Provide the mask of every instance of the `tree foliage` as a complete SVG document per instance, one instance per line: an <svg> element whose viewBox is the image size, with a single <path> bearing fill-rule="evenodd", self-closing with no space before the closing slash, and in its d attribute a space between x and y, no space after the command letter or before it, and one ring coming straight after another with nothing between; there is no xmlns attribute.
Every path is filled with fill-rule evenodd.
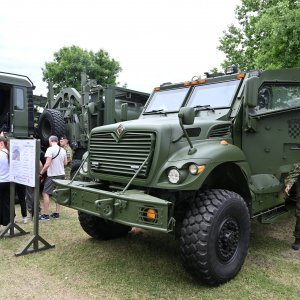
<svg viewBox="0 0 300 300"><path fill-rule="evenodd" d="M98 84L104 85L111 84L116 84L116 81L118 74L121 70L120 64L115 60L110 58L109 54L105 50L101 49L95 53L92 51L88 51L74 45L70 47L64 47L54 53L54 61L45 63L45 68L42 69L43 73L43 80L53 82L57 87L59 89L66 87L73 87L80 91L81 77L81 72L85 72L89 77L89 78L96 79Z"/></svg>
<svg viewBox="0 0 300 300"><path fill-rule="evenodd" d="M221 38L218 49L225 53L226 57L222 64L222 68L234 64L239 66L241 70L254 69L270 69L296 67L300 67L300 1L296 0L242 0L241 5L237 6L235 12L238 25L230 25Z"/></svg>

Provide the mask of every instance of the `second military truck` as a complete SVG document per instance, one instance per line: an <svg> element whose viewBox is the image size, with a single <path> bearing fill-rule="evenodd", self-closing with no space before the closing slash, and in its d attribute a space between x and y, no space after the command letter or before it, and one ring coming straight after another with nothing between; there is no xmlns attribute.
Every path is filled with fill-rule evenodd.
<svg viewBox="0 0 300 300"><path fill-rule="evenodd" d="M248 251L251 218L258 218L261 222L270 223L286 213L286 201L283 191L285 178L294 163L299 161L300 141L300 68L239 73L233 67L227 69L225 74L217 76L207 74L207 78L175 84L166 84L154 89L139 119L95 128L91 131L87 156L81 171L87 180L83 182L78 181L56 180L56 202L78 210L81 226L88 234L97 239L108 239L126 235L133 226L172 234L180 238L180 250L184 266L194 276L211 285L221 284L233 278L241 269Z"/></svg>

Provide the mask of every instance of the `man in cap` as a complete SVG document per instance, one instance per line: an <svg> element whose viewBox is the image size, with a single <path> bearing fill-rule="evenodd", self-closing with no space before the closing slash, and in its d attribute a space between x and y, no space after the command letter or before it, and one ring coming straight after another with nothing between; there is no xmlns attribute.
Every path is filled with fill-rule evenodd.
<svg viewBox="0 0 300 300"><path fill-rule="evenodd" d="M73 152L68 142L68 140L66 136L62 136L59 142L61 147L66 151L67 159L67 164L65 167L65 179L71 180L71 163L73 156Z"/></svg>
<svg viewBox="0 0 300 300"><path fill-rule="evenodd" d="M67 159L66 152L63 148L58 146L58 136L50 136L49 141L50 146L46 151L45 155L46 161L39 174L42 176L47 172L47 177L44 184L44 188L42 193L43 197L43 201L44 211L42 215L40 216L40 220L46 221L50 219L49 216L50 197L52 196L53 192L53 179L64 179L65 175L64 166L67 165ZM55 213L51 214L51 218L58 219L60 216L60 205L56 203L56 209Z"/></svg>

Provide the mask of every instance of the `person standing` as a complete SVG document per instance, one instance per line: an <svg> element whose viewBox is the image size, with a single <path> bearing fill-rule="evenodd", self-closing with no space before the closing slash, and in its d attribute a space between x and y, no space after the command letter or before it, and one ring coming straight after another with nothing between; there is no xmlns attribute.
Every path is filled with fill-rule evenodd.
<svg viewBox="0 0 300 300"><path fill-rule="evenodd" d="M49 212L50 198L53 193L53 179L64 179L65 175L64 166L67 165L67 157L66 152L63 148L58 145L58 136L50 136L49 141L49 146L45 154L46 161L40 173L42 177L46 171L47 173L47 177L44 184L44 188L42 193L43 197L43 213L40 217L40 220L49 220ZM56 203L56 209L55 213L51 213L51 217L57 220L60 216L60 205Z"/></svg>
<svg viewBox="0 0 300 300"><path fill-rule="evenodd" d="M296 222L294 233L295 238L295 242L292 245L292 249L296 250L300 250L300 176L300 163L296 163L291 170L285 180L285 192L288 196L289 195L290 190L295 183L296 193L296 208L295 212Z"/></svg>
<svg viewBox="0 0 300 300"><path fill-rule="evenodd" d="M67 157L67 164L65 167L65 179L71 180L71 164L73 156L73 152L69 144L67 137L63 136L62 135L59 142L61 147L65 149Z"/></svg>
<svg viewBox="0 0 300 300"><path fill-rule="evenodd" d="M24 225L25 224L27 223L27 209L25 196L26 192L26 186L18 183L16 183L15 186L16 194L17 194L21 209L21 213Z"/></svg>
<svg viewBox="0 0 300 300"><path fill-rule="evenodd" d="M9 166L9 156L8 143L5 137L1 135L0 138L0 225L4 225L5 226L9 224L10 220L10 189Z"/></svg>

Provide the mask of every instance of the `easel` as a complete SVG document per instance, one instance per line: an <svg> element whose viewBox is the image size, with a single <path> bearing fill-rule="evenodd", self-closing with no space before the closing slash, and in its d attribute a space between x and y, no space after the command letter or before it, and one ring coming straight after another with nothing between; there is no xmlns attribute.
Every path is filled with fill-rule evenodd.
<svg viewBox="0 0 300 300"><path fill-rule="evenodd" d="M39 176L40 172L40 140L35 140L35 175L34 198L34 214L33 218L34 222L33 235L28 242L21 251L14 254L17 256L19 256L35 252L50 249L56 246L49 243L39 235L39 198L40 180ZM28 233L19 226L14 222L15 202L15 184L14 182L11 183L10 200L10 222L3 231L0 235L0 239L4 237L11 237L23 235ZM15 234L15 227L20 232ZM41 247L39 247L39 241L44 245ZM9 235L4 235L9 232Z"/></svg>

